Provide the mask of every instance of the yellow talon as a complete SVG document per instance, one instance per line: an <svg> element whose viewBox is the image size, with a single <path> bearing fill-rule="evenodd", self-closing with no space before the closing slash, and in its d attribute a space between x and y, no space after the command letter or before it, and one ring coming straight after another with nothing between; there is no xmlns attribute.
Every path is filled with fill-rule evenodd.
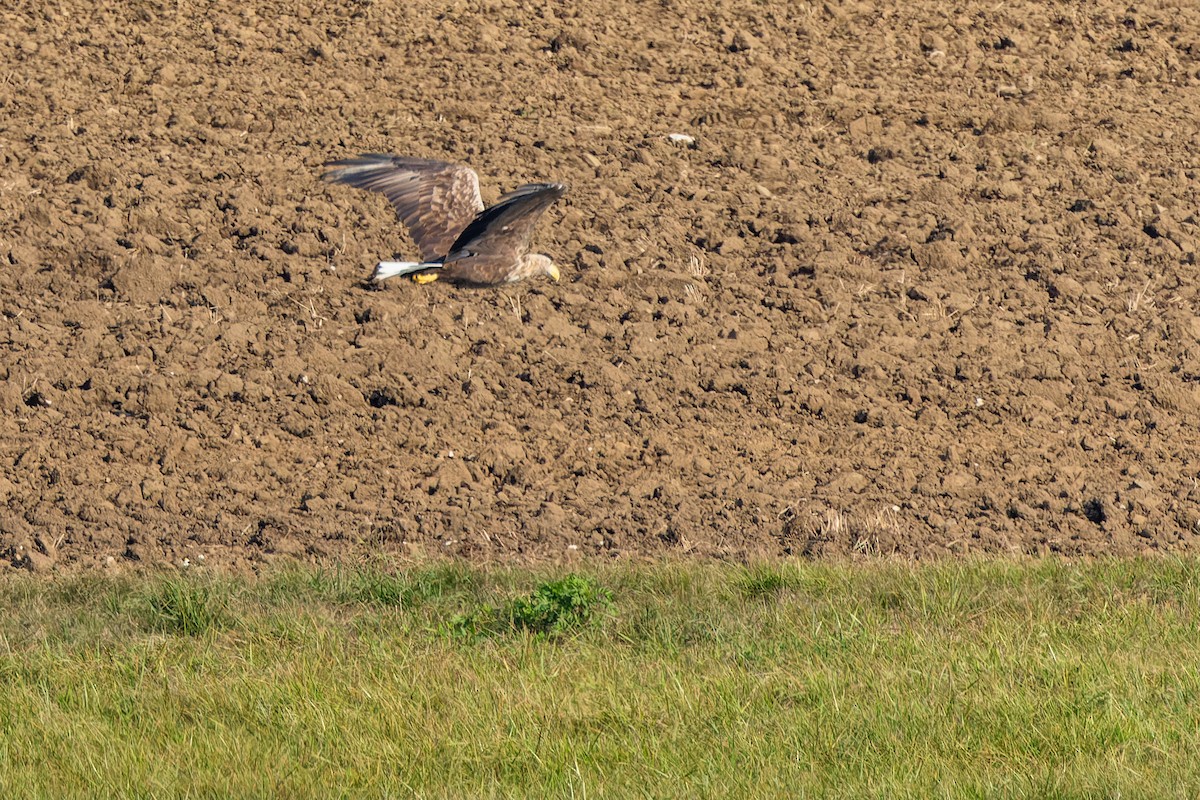
<svg viewBox="0 0 1200 800"><path fill-rule="evenodd" d="M438 273L434 272L428 272L426 273L419 273L414 275L413 278L414 282L422 285L434 282L434 281L438 280Z"/></svg>

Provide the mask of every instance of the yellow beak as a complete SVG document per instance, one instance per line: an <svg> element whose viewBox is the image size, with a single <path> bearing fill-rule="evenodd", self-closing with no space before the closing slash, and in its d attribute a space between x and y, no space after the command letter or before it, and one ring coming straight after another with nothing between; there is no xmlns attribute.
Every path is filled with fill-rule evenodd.
<svg viewBox="0 0 1200 800"><path fill-rule="evenodd" d="M557 265L551 264L546 271L547 274L553 281L558 282L560 281L560 273L559 269Z"/></svg>

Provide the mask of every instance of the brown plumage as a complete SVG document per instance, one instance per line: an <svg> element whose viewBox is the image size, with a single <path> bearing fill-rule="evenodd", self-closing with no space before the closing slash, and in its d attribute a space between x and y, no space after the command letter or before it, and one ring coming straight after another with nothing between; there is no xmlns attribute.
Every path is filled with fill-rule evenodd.
<svg viewBox="0 0 1200 800"><path fill-rule="evenodd" d="M421 262L380 262L371 279L377 281L397 275L410 275L420 283L441 279L477 285L489 285L518 281L542 273L558 281L559 270L547 256L527 253L532 231L540 215L567 190L562 183L526 184L504 195L492 206L485 208L481 198L477 174L471 168L439 161L382 154L364 154L354 158L327 163L323 179L385 194L410 232L420 251Z"/></svg>

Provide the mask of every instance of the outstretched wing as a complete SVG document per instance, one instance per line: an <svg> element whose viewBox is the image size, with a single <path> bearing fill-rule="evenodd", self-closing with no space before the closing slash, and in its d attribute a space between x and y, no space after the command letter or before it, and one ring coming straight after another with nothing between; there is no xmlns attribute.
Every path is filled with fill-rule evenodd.
<svg viewBox="0 0 1200 800"><path fill-rule="evenodd" d="M330 170L322 176L324 180L379 192L386 196L407 228L418 247L423 261L437 260L447 255L460 235L484 208L480 194L477 175L471 168L440 161L379 154L363 154L357 157L324 164Z"/></svg>
<svg viewBox="0 0 1200 800"><path fill-rule="evenodd" d="M524 185L504 195L493 205L479 213L461 233L450 248L446 257L448 261L473 256L482 261L506 261L510 265L527 250L532 231L540 215L566 192L567 187L560 183L541 183Z"/></svg>

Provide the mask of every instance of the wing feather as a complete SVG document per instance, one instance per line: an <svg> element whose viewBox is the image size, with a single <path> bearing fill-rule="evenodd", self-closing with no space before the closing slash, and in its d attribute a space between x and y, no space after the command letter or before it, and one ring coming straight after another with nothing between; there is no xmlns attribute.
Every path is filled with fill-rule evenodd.
<svg viewBox="0 0 1200 800"><path fill-rule="evenodd" d="M461 234L484 209L476 173L470 168L441 161L380 154L363 154L358 157L326 163L328 171L322 176L324 180L382 193L386 196L407 228L418 247L423 261L439 260L449 253Z"/></svg>
<svg viewBox="0 0 1200 800"><path fill-rule="evenodd" d="M504 195L493 205L479 213L461 232L447 254L447 261L470 254L480 257L503 259L513 262L526 252L535 225L542 213L566 192L567 187L560 183L538 183L524 185Z"/></svg>

